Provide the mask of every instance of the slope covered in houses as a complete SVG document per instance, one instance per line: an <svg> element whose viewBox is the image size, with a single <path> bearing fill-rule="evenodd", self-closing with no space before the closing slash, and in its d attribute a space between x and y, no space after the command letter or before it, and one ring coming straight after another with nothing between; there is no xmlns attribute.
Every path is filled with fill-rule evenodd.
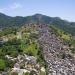
<svg viewBox="0 0 75 75"><path fill-rule="evenodd" d="M75 44L71 41L74 41L71 36L72 35L67 34L60 30L54 27L46 25L47 24L26 24L26 25L21 27L21 28L13 30L13 32L11 31L12 32L5 35L4 33L0 38L0 74L3 75L75 75L75 56L74 51L75 53L75 46L74 48Z"/></svg>
<svg viewBox="0 0 75 75"><path fill-rule="evenodd" d="M40 31L40 33L39 42L43 49L43 52L44 58L48 66L47 71L48 71L48 75L75 75L75 55L72 55L71 50L69 44L66 43L68 42L65 42L63 38L62 40L60 36L60 38L54 34L57 32L55 32L50 28L47 26L44 27L44 25ZM64 35L66 35L65 33Z"/></svg>

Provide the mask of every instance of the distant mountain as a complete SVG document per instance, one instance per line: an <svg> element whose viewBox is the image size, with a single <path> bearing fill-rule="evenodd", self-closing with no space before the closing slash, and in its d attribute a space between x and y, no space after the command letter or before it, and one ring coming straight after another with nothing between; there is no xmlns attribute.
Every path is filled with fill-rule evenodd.
<svg viewBox="0 0 75 75"><path fill-rule="evenodd" d="M66 32L71 33L69 34L75 35L75 22L69 22L65 20L63 20L58 17L50 17L45 15L39 14L31 15L33 16L21 17L22 16L11 17L4 14L0 13L0 28L13 27L19 27L24 25L27 24L31 23L35 24L39 23L37 24L48 24L53 25L65 31Z"/></svg>

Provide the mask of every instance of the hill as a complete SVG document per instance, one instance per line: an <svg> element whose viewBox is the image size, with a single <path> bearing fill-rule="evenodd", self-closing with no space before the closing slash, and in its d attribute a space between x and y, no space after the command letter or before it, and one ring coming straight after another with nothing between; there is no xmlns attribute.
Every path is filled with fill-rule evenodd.
<svg viewBox="0 0 75 75"><path fill-rule="evenodd" d="M18 16L14 17L8 16L4 14L0 13L0 28L4 28L13 27L20 27L27 24L33 23L34 24L39 24L37 23L42 24L46 24L53 25L63 30L68 33L73 34L71 35L75 35L75 22L69 22L65 20L63 20L58 17L51 17L44 15L40 14L36 14L31 16L24 17Z"/></svg>
<svg viewBox="0 0 75 75"><path fill-rule="evenodd" d="M4 74L5 73L7 75L14 75L15 72L15 75L21 74L20 75L26 74L25 75L27 74L30 75L34 73L36 75L53 75L55 74L60 75L64 74L64 75L68 74L66 75L75 75L74 69L75 67L75 40L72 39L71 36L72 35L67 34L63 31L54 26L49 26L45 24L26 24L26 25L16 29L16 28L14 29L10 28L6 28L6 31L5 28L2 32L2 35L0 37L0 74ZM73 42L71 41L73 40ZM16 71L15 69L16 67Z"/></svg>

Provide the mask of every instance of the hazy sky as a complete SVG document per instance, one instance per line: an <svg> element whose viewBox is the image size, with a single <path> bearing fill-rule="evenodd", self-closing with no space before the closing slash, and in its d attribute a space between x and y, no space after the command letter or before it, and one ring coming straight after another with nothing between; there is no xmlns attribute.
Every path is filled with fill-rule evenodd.
<svg viewBox="0 0 75 75"><path fill-rule="evenodd" d="M75 21L75 0L0 0L0 12L4 13L11 16L23 16L32 15L38 13L46 15L53 17L62 17L60 18L65 19L71 21Z"/></svg>

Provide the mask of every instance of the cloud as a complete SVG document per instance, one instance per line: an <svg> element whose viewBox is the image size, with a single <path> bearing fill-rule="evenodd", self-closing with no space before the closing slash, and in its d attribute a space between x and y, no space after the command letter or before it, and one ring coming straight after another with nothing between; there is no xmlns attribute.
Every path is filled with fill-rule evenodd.
<svg viewBox="0 0 75 75"><path fill-rule="evenodd" d="M19 3L13 3L10 7L10 9L15 9L22 8L22 5Z"/></svg>
<svg viewBox="0 0 75 75"><path fill-rule="evenodd" d="M22 4L18 3L14 3L6 7L0 8L0 10L1 12L5 12L17 10L21 9L23 7Z"/></svg>
<svg viewBox="0 0 75 75"><path fill-rule="evenodd" d="M2 12L6 11L6 8L0 8L0 12Z"/></svg>

